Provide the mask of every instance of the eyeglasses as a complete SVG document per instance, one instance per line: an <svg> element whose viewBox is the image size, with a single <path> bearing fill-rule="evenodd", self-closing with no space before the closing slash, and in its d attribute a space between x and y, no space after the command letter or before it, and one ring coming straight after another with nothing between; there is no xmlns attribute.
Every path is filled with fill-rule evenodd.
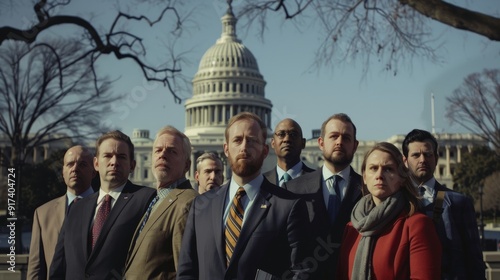
<svg viewBox="0 0 500 280"><path fill-rule="evenodd" d="M299 137L299 133L295 131L286 131L282 130L275 133L276 136L280 139L284 139L286 136L287 135L292 139L297 139Z"/></svg>

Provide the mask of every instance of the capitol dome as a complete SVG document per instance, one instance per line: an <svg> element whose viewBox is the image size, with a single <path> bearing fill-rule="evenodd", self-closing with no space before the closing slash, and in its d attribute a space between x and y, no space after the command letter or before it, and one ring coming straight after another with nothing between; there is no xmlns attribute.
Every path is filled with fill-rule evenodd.
<svg viewBox="0 0 500 280"><path fill-rule="evenodd" d="M222 34L215 44L206 51L200 62L198 70L193 79L193 97L187 100L185 105L186 111L186 129L185 133L192 141L197 138L220 136L224 135L225 128L230 117L244 111L252 112L260 116L265 123L270 127L272 103L265 96L265 81L259 70L257 61L251 51L236 37L236 25L237 21L230 6L228 11L222 18Z"/></svg>

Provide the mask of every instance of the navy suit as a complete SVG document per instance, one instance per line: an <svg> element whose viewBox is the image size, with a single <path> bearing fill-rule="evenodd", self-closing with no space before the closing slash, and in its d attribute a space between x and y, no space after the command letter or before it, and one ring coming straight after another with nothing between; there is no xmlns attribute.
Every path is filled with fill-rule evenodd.
<svg viewBox="0 0 500 280"><path fill-rule="evenodd" d="M73 205L65 221L59 237L53 261L50 270L50 279L120 279L122 274L128 249L135 230L150 202L156 193L155 189L135 185L128 181L108 216L92 251L91 247L90 234L99 193L99 191Z"/></svg>
<svg viewBox="0 0 500 280"><path fill-rule="evenodd" d="M274 167L274 168L264 173L263 174L266 179L270 182L278 186L279 186L279 184L280 178L277 178L277 167ZM309 173L315 171L314 169L310 168L304 163L302 165L302 169L301 176L307 173Z"/></svg>
<svg viewBox="0 0 500 280"><path fill-rule="evenodd" d="M240 236L233 253L229 266L226 266L225 249L224 223L223 218L225 201L228 196L229 187L227 183L218 190L212 190L200 196L196 197L191 207L183 237L177 275L178 280L192 279L221 280L237 279L242 280L254 280L258 268L281 278L291 279L294 273L289 270L299 264L303 258L303 243L306 239L306 231L308 227L306 211L304 202L291 193L270 183L264 178L260 191L256 196L252 207L245 212L245 219ZM295 274L300 275L300 271Z"/></svg>
<svg viewBox="0 0 500 280"><path fill-rule="evenodd" d="M435 223L438 234L441 241L443 250L442 267L442 279L485 279L485 269L479 235L474 208L471 199L464 195L447 188L436 181L434 188L434 201L436 201L436 196L438 191L444 191L443 212L440 220ZM432 218L433 214L434 202L425 207L427 215Z"/></svg>
<svg viewBox="0 0 500 280"><path fill-rule="evenodd" d="M322 167L313 172L305 174L284 184L283 188L300 195L306 202L311 227L308 231L312 234L309 252L309 257L305 259L307 263L312 269L310 279L334 279L335 271L338 262L339 248L345 226L350 220L352 210L355 205L362 196L362 183L361 176L351 168L346 191L341 203L338 216L333 224L330 224L328 213L324 198L322 185L324 180L322 174Z"/></svg>

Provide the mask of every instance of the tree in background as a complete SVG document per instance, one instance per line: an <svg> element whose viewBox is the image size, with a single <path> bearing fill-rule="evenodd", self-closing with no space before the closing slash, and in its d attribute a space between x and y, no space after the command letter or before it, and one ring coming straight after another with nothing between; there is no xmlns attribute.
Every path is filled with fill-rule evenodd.
<svg viewBox="0 0 500 280"><path fill-rule="evenodd" d="M463 84L453 92L452 96L446 98L448 104L446 110L446 117L453 123L457 123L473 133L477 133L491 144L500 156L500 69L486 69L479 73L475 73L471 74L465 78Z"/></svg>
<svg viewBox="0 0 500 280"><path fill-rule="evenodd" d="M148 33L135 34L133 24L146 24L151 27L166 22L171 28L166 28L162 24L162 32L153 34L166 42L171 42L180 36L184 19L175 6L182 6L182 1L171 0L161 1L161 7L157 9L148 4L147 10L156 14L156 18L151 18L146 15L133 15L122 12L118 12L108 28L96 24L90 15L86 18L72 14L58 13L65 7L71 4L72 0L37 0L33 7L36 17L34 22L26 28L6 26L0 27L0 46L8 41L18 41L29 45L38 43L43 34L60 26L75 27L79 30L70 35L63 33L62 37L69 37L78 38L82 52L67 63L76 63L81 60L86 59L91 62L89 71L94 74L94 79L98 80L95 63L101 55L112 55L119 60L132 60L142 71L145 78L149 81L157 81L163 83L174 97L175 102L180 103L181 99L176 92L183 87L186 81L180 74L181 57L174 56L173 46L169 46L168 53L162 56L161 61L154 66L147 61L146 52L150 47L145 45L143 39ZM138 11L137 2L130 1L129 9ZM17 5L11 1L3 6ZM151 58L158 62L158 58ZM175 82L180 79L180 83Z"/></svg>
<svg viewBox="0 0 500 280"><path fill-rule="evenodd" d="M40 163L26 165L23 171L24 176L23 183L24 187L23 198L23 204L19 211L21 215L30 219L33 218L34 210L41 205L49 201L66 193L66 189L64 181L62 177L62 166L64 155L67 150L59 150L51 154L49 158Z"/></svg>
<svg viewBox="0 0 500 280"><path fill-rule="evenodd" d="M16 166L24 164L29 156L33 154L33 149L47 143L70 139L92 139L108 129L101 125L100 121L109 111L109 106L121 96L113 95L109 89L110 81L105 78L96 80L92 70L92 62L90 58L79 60L75 63L70 63L83 54L78 41L58 40L30 46L20 43L8 43L0 46L0 133L7 137L12 149L2 149L2 156L10 166Z"/></svg>
<svg viewBox="0 0 500 280"><path fill-rule="evenodd" d="M464 154L461 162L457 164L453 176L453 181L455 185L454 189L470 196L476 201L479 199L479 192L478 190L479 186L484 186L485 179L496 171L500 171L500 158L493 150L486 146L480 146L478 147L473 147L470 153L466 153Z"/></svg>
<svg viewBox="0 0 500 280"><path fill-rule="evenodd" d="M484 180L483 209L486 213L491 214L496 222L497 215L500 208L500 171L496 171L496 172L489 176ZM477 204L476 202L476 210L477 208Z"/></svg>
<svg viewBox="0 0 500 280"><path fill-rule="evenodd" d="M269 13L279 13L287 20L293 20L299 27L308 26L307 22L318 23L324 35L320 46L316 54L316 66L333 65L336 59L343 61L352 61L360 56L364 64L367 68L373 58L384 63L386 70L397 74L398 64L414 57L426 57L432 60L436 59L431 43L436 38L432 38L429 18L455 28L472 32L485 37L493 41L500 41L500 18L496 17L497 11L492 10L490 14L479 13L450 3L459 1L423 0L298 0L293 1L277 0L245 0L243 4L234 1L238 6L237 13L239 17L243 17L249 25L258 24L262 33L267 27L266 19Z"/></svg>
<svg viewBox="0 0 500 280"><path fill-rule="evenodd" d="M79 41L69 40L54 40L31 45L18 42L10 42L0 46L0 135L7 140L9 148L1 148L2 168L14 168L16 190L14 199L16 211L11 214L21 215L26 202L22 191L30 192L29 187L26 183L27 177L23 175L23 169L36 148L57 141L61 141L93 139L99 134L109 129L101 125L101 120L110 111L109 106L121 96L113 95L109 89L110 81L106 78L97 79L93 72L93 57L88 57L74 61L76 57L81 57L85 51L81 49ZM29 166L29 170L36 172L40 168ZM24 217L20 216L17 224L21 224ZM5 203L1 208L6 209Z"/></svg>

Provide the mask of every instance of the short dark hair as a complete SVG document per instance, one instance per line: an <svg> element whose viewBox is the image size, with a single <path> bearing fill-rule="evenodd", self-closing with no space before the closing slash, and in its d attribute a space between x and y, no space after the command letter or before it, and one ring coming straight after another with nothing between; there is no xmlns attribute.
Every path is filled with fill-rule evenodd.
<svg viewBox="0 0 500 280"><path fill-rule="evenodd" d="M356 127L349 116L347 114L343 113L339 113L331 116L325 121L323 123L321 127L321 138L324 138L325 136L325 129L328 122L334 119L338 120L345 123L350 123L353 127L354 136L354 140L356 140L356 134L357 130Z"/></svg>
<svg viewBox="0 0 500 280"><path fill-rule="evenodd" d="M111 138L126 143L129 149L129 154L130 160L134 160L134 146L129 136L128 136L119 130L115 130L106 133L102 135L97 139L96 144L96 157L100 156L99 155L99 148L103 141L104 141Z"/></svg>
<svg viewBox="0 0 500 280"><path fill-rule="evenodd" d="M434 151L434 156L437 157L438 155L438 143L435 137L429 132L424 130L418 129L414 129L411 131L406 135L402 145L403 155L408 158L409 148L409 144L413 142L422 142L429 141L432 143Z"/></svg>

